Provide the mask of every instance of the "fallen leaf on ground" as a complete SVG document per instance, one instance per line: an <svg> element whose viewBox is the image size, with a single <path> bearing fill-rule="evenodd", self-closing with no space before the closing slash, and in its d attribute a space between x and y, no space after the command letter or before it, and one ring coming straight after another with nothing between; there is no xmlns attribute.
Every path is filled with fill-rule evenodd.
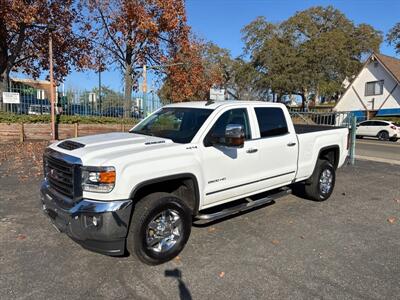
<svg viewBox="0 0 400 300"><path fill-rule="evenodd" d="M400 199L395 199L395 203L396 202L400 204Z"/></svg>
<svg viewBox="0 0 400 300"><path fill-rule="evenodd" d="M173 259L176 261L180 261L180 256L177 256Z"/></svg>
<svg viewBox="0 0 400 300"><path fill-rule="evenodd" d="M214 227L210 227L208 230L209 233L211 233L216 231L216 228Z"/></svg>
<svg viewBox="0 0 400 300"><path fill-rule="evenodd" d="M304 236L300 236L301 239L304 239Z"/></svg>
<svg viewBox="0 0 400 300"><path fill-rule="evenodd" d="M275 239L271 241L272 244L277 245L281 242L280 241Z"/></svg>
<svg viewBox="0 0 400 300"><path fill-rule="evenodd" d="M225 272L220 272L219 275L220 278L223 278L225 276Z"/></svg>
<svg viewBox="0 0 400 300"><path fill-rule="evenodd" d="M396 218L394 217L390 217L386 220L391 224L394 224L396 222Z"/></svg>
<svg viewBox="0 0 400 300"><path fill-rule="evenodd" d="M26 235L22 234L18 234L17 237L18 240L25 240L26 239Z"/></svg>

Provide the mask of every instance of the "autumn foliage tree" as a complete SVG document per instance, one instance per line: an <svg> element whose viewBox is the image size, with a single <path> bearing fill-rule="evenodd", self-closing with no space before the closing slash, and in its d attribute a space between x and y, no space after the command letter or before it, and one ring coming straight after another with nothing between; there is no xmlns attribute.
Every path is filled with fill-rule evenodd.
<svg viewBox="0 0 400 300"><path fill-rule="evenodd" d="M0 92L6 90L10 72L15 71L23 72L35 78L39 77L43 70L47 70L49 66L49 49L48 45L50 30L53 38L53 50L55 79L60 80L68 74L73 66L80 70L90 65L90 43L85 37L79 36L77 22L82 17L73 0L55 0L51 1L41 0L0 0Z"/></svg>
<svg viewBox="0 0 400 300"><path fill-rule="evenodd" d="M209 90L212 85L222 85L224 81L223 75L221 69L205 58L208 45L192 39L189 43L186 44L170 59L169 64L171 66L166 69L164 81L162 86L158 93L161 99L166 99L174 102L178 102L196 100L207 100L209 97Z"/></svg>
<svg viewBox="0 0 400 300"><path fill-rule="evenodd" d="M176 57L178 53L182 53L182 48L188 48L190 27L187 27L184 0L101 0L81 1L82 8L87 8L89 16L87 26L91 32L91 36L107 65L115 65L123 72L125 88L125 112L128 117L131 106L131 97L133 89L138 88L138 80L142 71L143 65L150 66L165 64L172 57ZM164 68L158 68L158 73L163 72Z"/></svg>

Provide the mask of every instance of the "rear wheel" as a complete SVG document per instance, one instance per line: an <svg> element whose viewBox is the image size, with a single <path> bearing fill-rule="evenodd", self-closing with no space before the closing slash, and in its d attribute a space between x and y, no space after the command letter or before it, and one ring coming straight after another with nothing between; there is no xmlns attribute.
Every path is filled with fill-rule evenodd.
<svg viewBox="0 0 400 300"><path fill-rule="evenodd" d="M334 188L336 176L334 167L332 165L329 161L325 160L318 159L316 166L312 175L310 179L306 182L305 189L306 196L311 199L317 201L323 201L328 199L332 193Z"/></svg>
<svg viewBox="0 0 400 300"><path fill-rule="evenodd" d="M155 265L160 264L172 259L179 254L184 247L190 235L192 222L191 211L184 201L173 195L166 193L153 193L140 200L135 206L129 231L127 241L127 248L130 254L136 254L139 259L143 262L150 265Z"/></svg>
<svg viewBox="0 0 400 300"><path fill-rule="evenodd" d="M385 141L389 140L389 133L386 131L380 131L377 136L379 140L383 140Z"/></svg>

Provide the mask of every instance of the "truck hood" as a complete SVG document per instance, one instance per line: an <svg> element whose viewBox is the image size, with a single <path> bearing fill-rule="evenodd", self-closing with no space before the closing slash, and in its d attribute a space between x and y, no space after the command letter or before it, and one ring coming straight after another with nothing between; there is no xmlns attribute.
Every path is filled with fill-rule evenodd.
<svg viewBox="0 0 400 300"><path fill-rule="evenodd" d="M64 140L51 145L50 148L59 152L80 158L84 164L101 165L106 161L129 154L139 153L139 152L158 149L161 147L165 147L175 144L172 140L164 138L143 135L131 133L127 133L113 132L115 133L100 134Z"/></svg>

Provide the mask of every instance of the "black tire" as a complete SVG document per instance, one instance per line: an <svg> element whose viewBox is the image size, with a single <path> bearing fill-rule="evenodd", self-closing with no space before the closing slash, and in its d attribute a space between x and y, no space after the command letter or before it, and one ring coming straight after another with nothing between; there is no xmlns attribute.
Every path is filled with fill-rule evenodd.
<svg viewBox="0 0 400 300"><path fill-rule="evenodd" d="M377 136L379 140L381 140L385 141L389 140L389 133L386 131L380 131Z"/></svg>
<svg viewBox="0 0 400 300"><path fill-rule="evenodd" d="M172 259L180 253L188 240L191 231L192 219L191 211L184 201L177 197L168 193L158 192L149 195L140 200L135 206L127 238L127 249L131 255L134 254L143 262L149 265L155 265L163 263ZM178 215L181 221L181 228L179 237L175 244L171 248L164 251L157 252L150 248L147 243L148 229L149 223L164 211L171 211Z"/></svg>
<svg viewBox="0 0 400 300"><path fill-rule="evenodd" d="M356 135L356 138L359 139L363 139L363 136L359 135Z"/></svg>
<svg viewBox="0 0 400 300"><path fill-rule="evenodd" d="M391 140L389 141L396 142L397 142L398 138L397 137L393 137L389 139Z"/></svg>
<svg viewBox="0 0 400 300"><path fill-rule="evenodd" d="M334 189L336 176L335 172L335 168L333 166L330 162L326 160L318 159L316 166L312 175L306 182L305 187L305 191L306 197L312 200L317 201L324 201L328 199L331 195ZM331 174L331 182L330 187L328 190L320 185L323 184L320 182L325 170Z"/></svg>

